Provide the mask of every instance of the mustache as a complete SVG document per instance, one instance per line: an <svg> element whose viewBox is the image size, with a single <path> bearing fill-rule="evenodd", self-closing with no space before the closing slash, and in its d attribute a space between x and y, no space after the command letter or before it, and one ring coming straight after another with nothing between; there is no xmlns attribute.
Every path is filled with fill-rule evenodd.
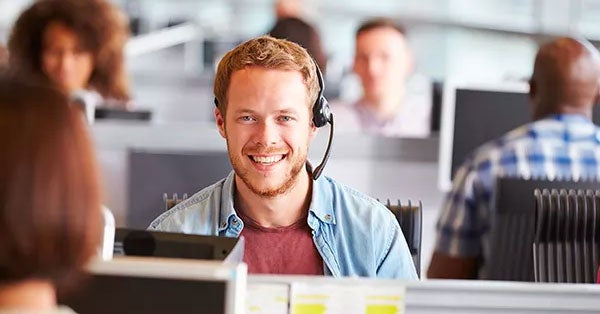
<svg viewBox="0 0 600 314"><path fill-rule="evenodd" d="M243 154L250 155L262 155L281 154L283 155L288 153L288 152L287 148L283 147L266 147L258 145L259 146L255 146L244 148L243 150Z"/></svg>

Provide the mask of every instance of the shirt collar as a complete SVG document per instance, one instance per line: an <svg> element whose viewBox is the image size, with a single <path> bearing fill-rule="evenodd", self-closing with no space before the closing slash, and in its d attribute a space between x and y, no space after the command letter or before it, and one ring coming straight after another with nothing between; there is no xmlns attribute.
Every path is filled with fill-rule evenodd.
<svg viewBox="0 0 600 314"><path fill-rule="evenodd" d="M336 220L333 201L333 197L331 189L331 184L328 184L330 180L327 176L320 176L317 180L313 180L311 202L308 211L324 223L336 225ZM316 226L311 225L310 217L308 222L313 230Z"/></svg>
<svg viewBox="0 0 600 314"><path fill-rule="evenodd" d="M234 202L234 192L235 172L232 170L225 180L223 186L221 193L220 204L220 215L219 224L218 228L219 232L224 230L228 228L229 224L232 219L239 219L235 211L233 206Z"/></svg>
<svg viewBox="0 0 600 314"><path fill-rule="evenodd" d="M590 118L582 114L568 114L565 113L561 114L553 114L546 117L545 119L549 119L558 121L562 121L570 123L593 123Z"/></svg>
<svg viewBox="0 0 600 314"><path fill-rule="evenodd" d="M543 137L548 138L561 138L565 141L569 142L574 141L586 141L590 140L600 144L600 134L596 125L587 116L580 114L551 114L540 120L536 121L528 126L528 134L530 137L537 138Z"/></svg>
<svg viewBox="0 0 600 314"><path fill-rule="evenodd" d="M330 179L324 176L320 176L317 180L313 180L312 185L311 202L309 207L309 218L311 213L323 223L332 224L336 224L336 218L334 214L332 195L331 191L327 191L329 186L328 182ZM228 228L230 223L234 219L239 219L234 208L235 176L235 172L232 170L225 180L223 185L220 203L220 217L218 229L220 232ZM309 226L313 229L317 229L313 222L308 218ZM312 172L312 166L307 162L307 171Z"/></svg>

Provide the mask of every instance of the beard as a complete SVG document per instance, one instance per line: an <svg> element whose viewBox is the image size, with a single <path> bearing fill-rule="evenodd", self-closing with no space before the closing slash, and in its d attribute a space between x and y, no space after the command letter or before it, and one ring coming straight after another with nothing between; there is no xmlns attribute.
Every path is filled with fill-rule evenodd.
<svg viewBox="0 0 600 314"><path fill-rule="evenodd" d="M285 155L285 159L294 158L290 160L286 160L291 164L291 168L284 175L284 179L282 183L273 187L262 188L259 184L258 180L272 180L272 178L266 177L257 178L257 175L251 173L252 169L244 165L244 159L248 154L236 155L227 142L229 158L235 173L253 193L264 198L273 198L276 196L288 193L295 185L307 159L307 151L302 151L294 157L289 154ZM269 151L275 151L275 149L263 149L261 153L269 153Z"/></svg>

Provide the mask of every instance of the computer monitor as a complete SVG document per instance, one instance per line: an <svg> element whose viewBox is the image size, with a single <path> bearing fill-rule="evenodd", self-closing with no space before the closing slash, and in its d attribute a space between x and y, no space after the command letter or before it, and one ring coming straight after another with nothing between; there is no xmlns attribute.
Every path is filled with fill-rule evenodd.
<svg viewBox="0 0 600 314"><path fill-rule="evenodd" d="M449 190L456 171L464 161L468 154L478 147L489 141L500 137L509 131L532 121L532 108L528 94L529 90L528 84L522 83L511 83L491 85L472 85L458 84L450 82L444 85L444 89L439 154L439 188L443 191ZM600 120L600 111L594 110L593 120L597 125Z"/></svg>
<svg viewBox="0 0 600 314"><path fill-rule="evenodd" d="M212 261L197 261L169 259L120 257L109 261L98 261L90 265L88 275L77 289L66 295L59 296L59 303L70 307L79 314L134 314L195 313L218 314L244 314L247 269L245 264L234 264Z"/></svg>
<svg viewBox="0 0 600 314"><path fill-rule="evenodd" d="M125 227L145 230L152 221L166 210L163 196L166 192L169 197L174 193L181 195L186 194L191 195L227 176L231 172L232 168L226 151L178 151L159 149L133 149L128 152L128 206L126 223Z"/></svg>
<svg viewBox="0 0 600 314"><path fill-rule="evenodd" d="M147 256L173 258L213 260L226 260L241 262L243 257L243 244L239 238L228 237L210 236L142 230L138 230L122 228L117 228L115 232L114 252L114 256L128 255L129 256Z"/></svg>
<svg viewBox="0 0 600 314"><path fill-rule="evenodd" d="M94 112L95 120L106 119L123 120L142 121L149 122L152 118L152 111L148 110L128 110L112 108L100 107L96 107Z"/></svg>

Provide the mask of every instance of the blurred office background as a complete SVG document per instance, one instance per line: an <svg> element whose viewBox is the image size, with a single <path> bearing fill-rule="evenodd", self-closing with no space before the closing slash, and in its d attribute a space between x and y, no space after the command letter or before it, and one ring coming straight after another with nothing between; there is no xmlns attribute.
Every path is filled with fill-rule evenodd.
<svg viewBox="0 0 600 314"><path fill-rule="evenodd" d="M215 65L221 55L241 41L267 32L275 21L273 0L114 0L128 14L134 35L127 46L127 65L132 83L135 108L152 110L152 120L146 124L98 122L93 126L105 183L106 204L115 214L118 225L142 226L146 221L132 223L137 216L130 213L141 208L150 212L145 215L155 216L160 206L135 203L136 199L149 198L139 189L157 185L169 170L157 174L159 179L150 180L139 173L146 175L164 165L157 161L134 164L139 156L131 153L209 151L218 152L223 160L225 146L211 123L213 108L212 83ZM331 99L340 98L348 100L361 94L359 82L351 71L354 48L354 33L359 23L369 17L384 16L396 19L407 27L409 40L416 57L418 73L438 82L456 82L493 84L528 80L539 43L552 36L569 34L588 38L594 43L600 43L600 1L594 0L340 0L304 0L306 19L318 27L328 57L326 95ZM434 240L434 225L444 192L438 188L438 134L434 132L431 138L398 142L338 137L326 173L374 197L422 200L424 208L423 245L423 270L427 267ZM32 2L24 0L0 0L0 43L5 44L12 24L21 11ZM154 204L161 204L161 193L182 192L178 186L172 185L152 192ZM320 159L326 141L317 139L311 160ZM175 160L175 165L191 167L188 161ZM206 175L206 181L214 181L220 174ZM205 186L206 182L197 182L196 191ZM214 161L216 156L210 155L203 160ZM201 175L204 171L200 165L196 169Z"/></svg>
<svg viewBox="0 0 600 314"><path fill-rule="evenodd" d="M354 32L359 22L370 16L389 16L407 25L411 44L417 59L417 71L436 80L486 81L526 80L530 72L538 42L548 35L567 34L580 34L592 40L600 38L600 1L592 0L383 0L374 2L363 0L304 0L306 18L319 28L328 58L328 95L351 99L360 93L360 88L350 70L353 54ZM187 121L204 120L211 114L210 97L213 68L212 61L237 42L266 32L275 21L272 0L114 0L128 14L134 33L139 36L152 34L178 24L186 26L162 36L156 36L148 41L132 42L129 51L128 65L133 83L135 103L139 106L153 109L155 121ZM30 0L0 0L0 41L5 43L13 21Z"/></svg>

